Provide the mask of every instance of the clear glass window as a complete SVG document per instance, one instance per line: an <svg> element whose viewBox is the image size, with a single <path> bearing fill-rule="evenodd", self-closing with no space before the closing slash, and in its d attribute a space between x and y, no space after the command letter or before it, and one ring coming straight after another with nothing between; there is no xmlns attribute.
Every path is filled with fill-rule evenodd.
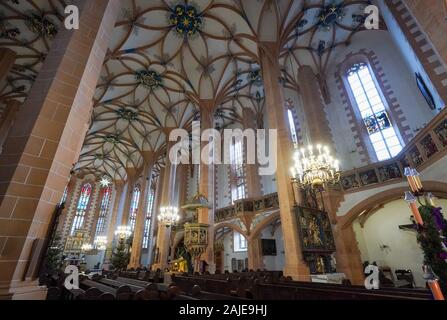
<svg viewBox="0 0 447 320"><path fill-rule="evenodd" d="M360 63L352 66L347 73L347 78L357 106L366 128L377 157L379 161L386 160L396 156L402 150L403 146L398 138L396 130L391 122L383 102L377 86L368 67L365 63Z"/></svg>

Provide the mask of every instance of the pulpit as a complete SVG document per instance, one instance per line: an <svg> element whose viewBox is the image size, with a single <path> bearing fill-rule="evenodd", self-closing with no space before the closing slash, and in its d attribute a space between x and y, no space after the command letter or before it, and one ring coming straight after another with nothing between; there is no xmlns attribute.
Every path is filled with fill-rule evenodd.
<svg viewBox="0 0 447 320"><path fill-rule="evenodd" d="M194 271L198 271L200 269L199 265L200 257L207 249L209 240L208 237L208 230L209 226L208 224L194 223L185 223L184 228L184 243L186 248L191 255L194 262Z"/></svg>

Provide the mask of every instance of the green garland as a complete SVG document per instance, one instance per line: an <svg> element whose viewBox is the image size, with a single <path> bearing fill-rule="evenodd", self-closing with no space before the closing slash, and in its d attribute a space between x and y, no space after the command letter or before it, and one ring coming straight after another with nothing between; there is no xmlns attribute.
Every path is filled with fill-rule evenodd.
<svg viewBox="0 0 447 320"><path fill-rule="evenodd" d="M439 282L444 292L447 290L447 264L445 260L441 258L440 254L444 252L443 248L441 235L433 216L433 211L435 208L431 206L423 205L419 209L421 215L424 222L424 226L420 227L417 238L423 251L424 257L424 264L431 266L432 270L439 278ZM442 229L442 236L447 236L447 228Z"/></svg>

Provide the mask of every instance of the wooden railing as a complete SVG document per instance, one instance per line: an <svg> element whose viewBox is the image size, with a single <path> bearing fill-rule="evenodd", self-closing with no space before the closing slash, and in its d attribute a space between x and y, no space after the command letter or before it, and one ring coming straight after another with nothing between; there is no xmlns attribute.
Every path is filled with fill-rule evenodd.
<svg viewBox="0 0 447 320"><path fill-rule="evenodd" d="M447 152L447 107L442 111L423 129L417 134L407 146L402 150L400 154L393 159L368 165L364 167L351 170L343 173L340 183L340 188L345 192L356 192L362 189L374 188L382 184L389 184L397 182L404 179L404 168L409 166L421 170L429 166L444 156Z"/></svg>
<svg viewBox="0 0 447 320"><path fill-rule="evenodd" d="M272 194L266 195L258 198L250 199L244 199L236 201L234 205L228 206L224 208L217 209L215 213L215 221L216 223L225 221L233 219L237 217L239 213L248 212L252 212L259 213L263 212L267 210L271 210L279 208L279 202L277 192Z"/></svg>

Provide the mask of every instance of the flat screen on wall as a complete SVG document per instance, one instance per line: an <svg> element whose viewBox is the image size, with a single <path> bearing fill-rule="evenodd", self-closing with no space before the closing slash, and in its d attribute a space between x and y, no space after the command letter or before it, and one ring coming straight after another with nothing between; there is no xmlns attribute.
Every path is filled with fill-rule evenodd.
<svg viewBox="0 0 447 320"><path fill-rule="evenodd" d="M275 239L262 239L262 252L264 256L277 256L276 243Z"/></svg>
<svg viewBox="0 0 447 320"><path fill-rule="evenodd" d="M420 74L419 73L415 73L416 77L417 85L430 108L431 110L435 110L436 109L436 105L432 94L428 88L424 80Z"/></svg>

